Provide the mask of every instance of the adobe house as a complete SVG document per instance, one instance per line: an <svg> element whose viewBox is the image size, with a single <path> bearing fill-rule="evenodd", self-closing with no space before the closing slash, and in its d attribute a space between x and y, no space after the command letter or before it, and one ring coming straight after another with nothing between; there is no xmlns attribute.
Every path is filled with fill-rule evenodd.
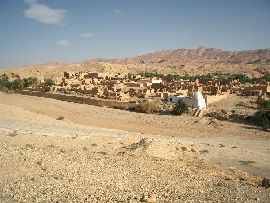
<svg viewBox="0 0 270 203"><path fill-rule="evenodd" d="M130 83L126 83L127 87L143 87L143 84L139 84L135 82L128 82Z"/></svg>
<svg viewBox="0 0 270 203"><path fill-rule="evenodd" d="M97 73L90 73L92 72L85 74L84 77L85 79L90 78L98 78L99 74Z"/></svg>
<svg viewBox="0 0 270 203"><path fill-rule="evenodd" d="M160 83L152 83L151 88L154 89L155 92L158 92L158 90L162 91L163 87L164 86Z"/></svg>
<svg viewBox="0 0 270 203"><path fill-rule="evenodd" d="M264 85L256 85L252 86L244 87L243 92L244 95L249 96L257 96L261 95L268 94L270 93L270 86Z"/></svg>
<svg viewBox="0 0 270 203"><path fill-rule="evenodd" d="M75 75L75 73L71 72L64 72L63 75L64 73L64 78L69 79L73 78Z"/></svg>

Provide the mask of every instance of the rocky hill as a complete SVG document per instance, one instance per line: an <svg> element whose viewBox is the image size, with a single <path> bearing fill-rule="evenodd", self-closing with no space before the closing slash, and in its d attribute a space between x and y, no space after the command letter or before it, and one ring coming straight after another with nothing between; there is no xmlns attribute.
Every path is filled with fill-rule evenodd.
<svg viewBox="0 0 270 203"><path fill-rule="evenodd" d="M186 64L218 64L222 63L227 64L239 64L243 65L248 64L253 64L270 65L270 49L247 50L241 51L224 51L220 49L214 48L209 48L202 46L196 49L187 49L167 50L159 51L131 58L116 60L98 60L103 61L119 63L147 64L162 64L171 65L182 66Z"/></svg>
<svg viewBox="0 0 270 203"><path fill-rule="evenodd" d="M59 76L65 71L88 71L109 72L114 73L155 72L167 74L191 74L191 75L212 73L216 72L225 73L244 73L253 76L258 76L263 72L270 72L270 49L245 50L243 51L225 51L215 48L208 48L203 46L196 49L187 49L167 50L159 51L131 58L119 59L94 59L74 64L69 64L62 62L56 62L41 64L29 65L19 69L17 68L1 70L0 72L16 72L23 75L35 75L39 77Z"/></svg>
<svg viewBox="0 0 270 203"><path fill-rule="evenodd" d="M208 48L203 46L196 49L187 49L167 50L159 51L135 57L131 58L106 60L102 59L90 60L97 62L104 62L112 64L131 65L131 64L137 68L140 67L145 71L153 72L172 73L176 73L181 74L185 73L194 74L200 74L204 73L213 72L236 73L234 72L243 73L247 73L252 75L256 75L256 72L270 71L270 49L245 50L241 51L224 51L220 49L214 48Z"/></svg>

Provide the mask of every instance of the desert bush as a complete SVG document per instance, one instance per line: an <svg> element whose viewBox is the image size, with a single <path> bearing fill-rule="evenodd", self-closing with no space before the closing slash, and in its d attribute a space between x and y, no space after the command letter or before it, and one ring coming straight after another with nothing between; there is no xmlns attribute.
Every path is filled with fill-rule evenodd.
<svg viewBox="0 0 270 203"><path fill-rule="evenodd" d="M154 100L146 100L142 102L141 102L137 108L138 111L142 113L155 113L159 111L160 110L159 103L158 101Z"/></svg>
<svg viewBox="0 0 270 203"><path fill-rule="evenodd" d="M8 134L8 136L13 137L17 136L17 134L18 136L17 131L14 130L13 132Z"/></svg>
<svg viewBox="0 0 270 203"><path fill-rule="evenodd" d="M241 160L239 161L241 165L248 165L256 163L256 162L248 160L247 161L243 160Z"/></svg>
<svg viewBox="0 0 270 203"><path fill-rule="evenodd" d="M206 149L204 149L199 152L203 154L205 153L209 153L210 152Z"/></svg>
<svg viewBox="0 0 270 203"><path fill-rule="evenodd" d="M48 87L50 87L54 85L54 81L50 78L45 78L44 81L44 85Z"/></svg>
<svg viewBox="0 0 270 203"><path fill-rule="evenodd" d="M255 116L254 116L258 126L262 127L265 130L270 129L270 100L266 100L268 101L263 101L259 107L259 109L255 114Z"/></svg>
<svg viewBox="0 0 270 203"><path fill-rule="evenodd" d="M181 115L188 112L188 107L180 98L175 105L175 106L172 113L175 115Z"/></svg>

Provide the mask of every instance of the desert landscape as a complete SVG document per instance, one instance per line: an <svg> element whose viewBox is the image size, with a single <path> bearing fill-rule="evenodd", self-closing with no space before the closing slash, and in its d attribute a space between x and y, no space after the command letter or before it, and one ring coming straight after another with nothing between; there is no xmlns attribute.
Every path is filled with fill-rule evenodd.
<svg viewBox="0 0 270 203"><path fill-rule="evenodd" d="M269 201L270 145L269 129L264 130L252 120L261 101L268 101L268 83L253 84L242 84L241 79L220 83L218 79L206 79L206 83L197 80L176 78L170 79L165 76L161 78L137 75L115 74L73 70L47 78L47 70L54 74L65 68L53 67L47 68L45 64L43 68L22 68L2 70L2 81L11 81L9 88L0 93L1 171L1 202L194 202L265 202ZM189 112L180 116L173 115L170 109L177 104L170 102L170 98L193 98L182 94L196 94L200 89L207 101L207 107L202 109L200 115L194 116L194 106L189 107ZM147 112L141 107L147 101L158 101L158 110ZM21 81L23 86L14 86L15 81ZM34 75L28 78L23 78L15 73L25 76ZM88 70L92 71L94 67L90 64ZM153 107L143 106L148 110ZM117 94L113 93L118 87Z"/></svg>
<svg viewBox="0 0 270 203"><path fill-rule="evenodd" d="M144 0L131 1L121 0L107 1L23 0L17 1L1 0L0 5L0 193L0 203L136 203L182 203L187 202L232 203L270 203L270 23L270 3L264 0L188 1L172 0L168 1Z"/></svg>

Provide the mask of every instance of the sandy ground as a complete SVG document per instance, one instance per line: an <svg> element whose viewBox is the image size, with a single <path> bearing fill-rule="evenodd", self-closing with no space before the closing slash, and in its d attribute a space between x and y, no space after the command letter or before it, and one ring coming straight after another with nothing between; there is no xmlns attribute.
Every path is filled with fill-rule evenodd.
<svg viewBox="0 0 270 203"><path fill-rule="evenodd" d="M131 202L143 201L147 193L159 202L270 202L269 189L258 187L263 177L270 177L270 151L269 132L265 132L251 126L235 123L188 116L179 117L167 115L150 115L114 109L64 102L51 99L0 93L0 200L8 202ZM59 116L63 116L65 120L56 120Z"/></svg>

